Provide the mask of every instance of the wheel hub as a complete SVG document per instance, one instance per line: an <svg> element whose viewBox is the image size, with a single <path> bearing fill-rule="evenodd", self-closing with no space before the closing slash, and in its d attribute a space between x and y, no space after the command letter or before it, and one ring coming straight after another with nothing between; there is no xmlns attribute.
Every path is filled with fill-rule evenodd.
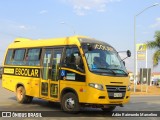
<svg viewBox="0 0 160 120"><path fill-rule="evenodd" d="M21 100L23 98L23 94L22 90L18 90L18 94L17 92L19 100Z"/></svg>
<svg viewBox="0 0 160 120"><path fill-rule="evenodd" d="M75 102L73 98L69 98L65 101L65 105L67 109L73 109L75 104Z"/></svg>

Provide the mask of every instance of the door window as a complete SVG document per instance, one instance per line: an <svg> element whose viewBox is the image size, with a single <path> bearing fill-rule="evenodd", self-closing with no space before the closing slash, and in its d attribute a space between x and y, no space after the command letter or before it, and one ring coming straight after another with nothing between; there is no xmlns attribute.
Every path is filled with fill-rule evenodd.
<svg viewBox="0 0 160 120"><path fill-rule="evenodd" d="M45 96L48 96L48 81L50 73L49 75L49 69L51 61L51 57L52 51L51 49L46 49L44 55L43 62L43 66L42 79L47 81L42 82L41 85L41 94Z"/></svg>
<svg viewBox="0 0 160 120"><path fill-rule="evenodd" d="M57 81L59 76L59 70L60 62L62 54L62 50L61 49L57 49L56 51L56 48L53 52L52 63L51 78L52 81Z"/></svg>
<svg viewBox="0 0 160 120"><path fill-rule="evenodd" d="M51 64L52 62L51 69L51 75L50 90L50 96L54 98L58 98L58 86L59 72L60 63L62 54L62 49L53 49L52 61Z"/></svg>
<svg viewBox="0 0 160 120"><path fill-rule="evenodd" d="M46 49L45 52L43 62L43 75L42 76L43 80L48 80L49 76L49 67L51 62L51 58L52 50L50 49Z"/></svg>

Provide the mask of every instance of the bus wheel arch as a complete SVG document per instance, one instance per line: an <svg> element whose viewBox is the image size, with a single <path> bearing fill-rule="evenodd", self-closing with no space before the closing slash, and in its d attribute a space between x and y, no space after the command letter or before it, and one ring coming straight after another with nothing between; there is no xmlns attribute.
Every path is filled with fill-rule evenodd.
<svg viewBox="0 0 160 120"><path fill-rule="evenodd" d="M15 90L16 92L17 88L21 86L25 88L23 83L17 83Z"/></svg>
<svg viewBox="0 0 160 120"><path fill-rule="evenodd" d="M66 88L62 90L60 98L61 98L61 108L66 112L75 113L79 112L80 108L79 100L77 92L73 89L71 88Z"/></svg>
<svg viewBox="0 0 160 120"><path fill-rule="evenodd" d="M24 85L20 83L18 83L16 87L16 97L18 102L22 104L27 103L31 103L33 98L34 97L26 95L26 91Z"/></svg>

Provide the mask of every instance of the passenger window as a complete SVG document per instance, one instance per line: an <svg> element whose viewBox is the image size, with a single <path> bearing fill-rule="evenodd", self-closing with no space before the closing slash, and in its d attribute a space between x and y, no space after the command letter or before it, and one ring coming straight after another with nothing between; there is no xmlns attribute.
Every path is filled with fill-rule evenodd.
<svg viewBox="0 0 160 120"><path fill-rule="evenodd" d="M14 60L17 61L23 61L25 53L25 49L18 49L20 50L15 50L14 55Z"/></svg>
<svg viewBox="0 0 160 120"><path fill-rule="evenodd" d="M18 50L14 50L14 54L12 64L15 65L24 65L24 59L25 53L25 49L16 49Z"/></svg>
<svg viewBox="0 0 160 120"><path fill-rule="evenodd" d="M40 50L40 48L37 48L33 49L28 49L28 53L26 55L26 59L25 57L26 63L27 65L32 66L39 66L40 64L41 48Z"/></svg>
<svg viewBox="0 0 160 120"><path fill-rule="evenodd" d="M6 65L8 65L12 64L11 59L12 61L13 50L8 50L5 62Z"/></svg>

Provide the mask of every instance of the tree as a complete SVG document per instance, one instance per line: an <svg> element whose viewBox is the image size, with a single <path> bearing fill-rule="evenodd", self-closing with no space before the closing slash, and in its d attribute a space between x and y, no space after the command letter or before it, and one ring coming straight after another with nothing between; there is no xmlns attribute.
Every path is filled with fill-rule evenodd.
<svg viewBox="0 0 160 120"><path fill-rule="evenodd" d="M160 31L156 31L154 36L155 40L153 41L151 41L147 42L147 48L151 49L155 49L156 50L153 56L153 64L154 66L158 65L158 63L160 59Z"/></svg>

